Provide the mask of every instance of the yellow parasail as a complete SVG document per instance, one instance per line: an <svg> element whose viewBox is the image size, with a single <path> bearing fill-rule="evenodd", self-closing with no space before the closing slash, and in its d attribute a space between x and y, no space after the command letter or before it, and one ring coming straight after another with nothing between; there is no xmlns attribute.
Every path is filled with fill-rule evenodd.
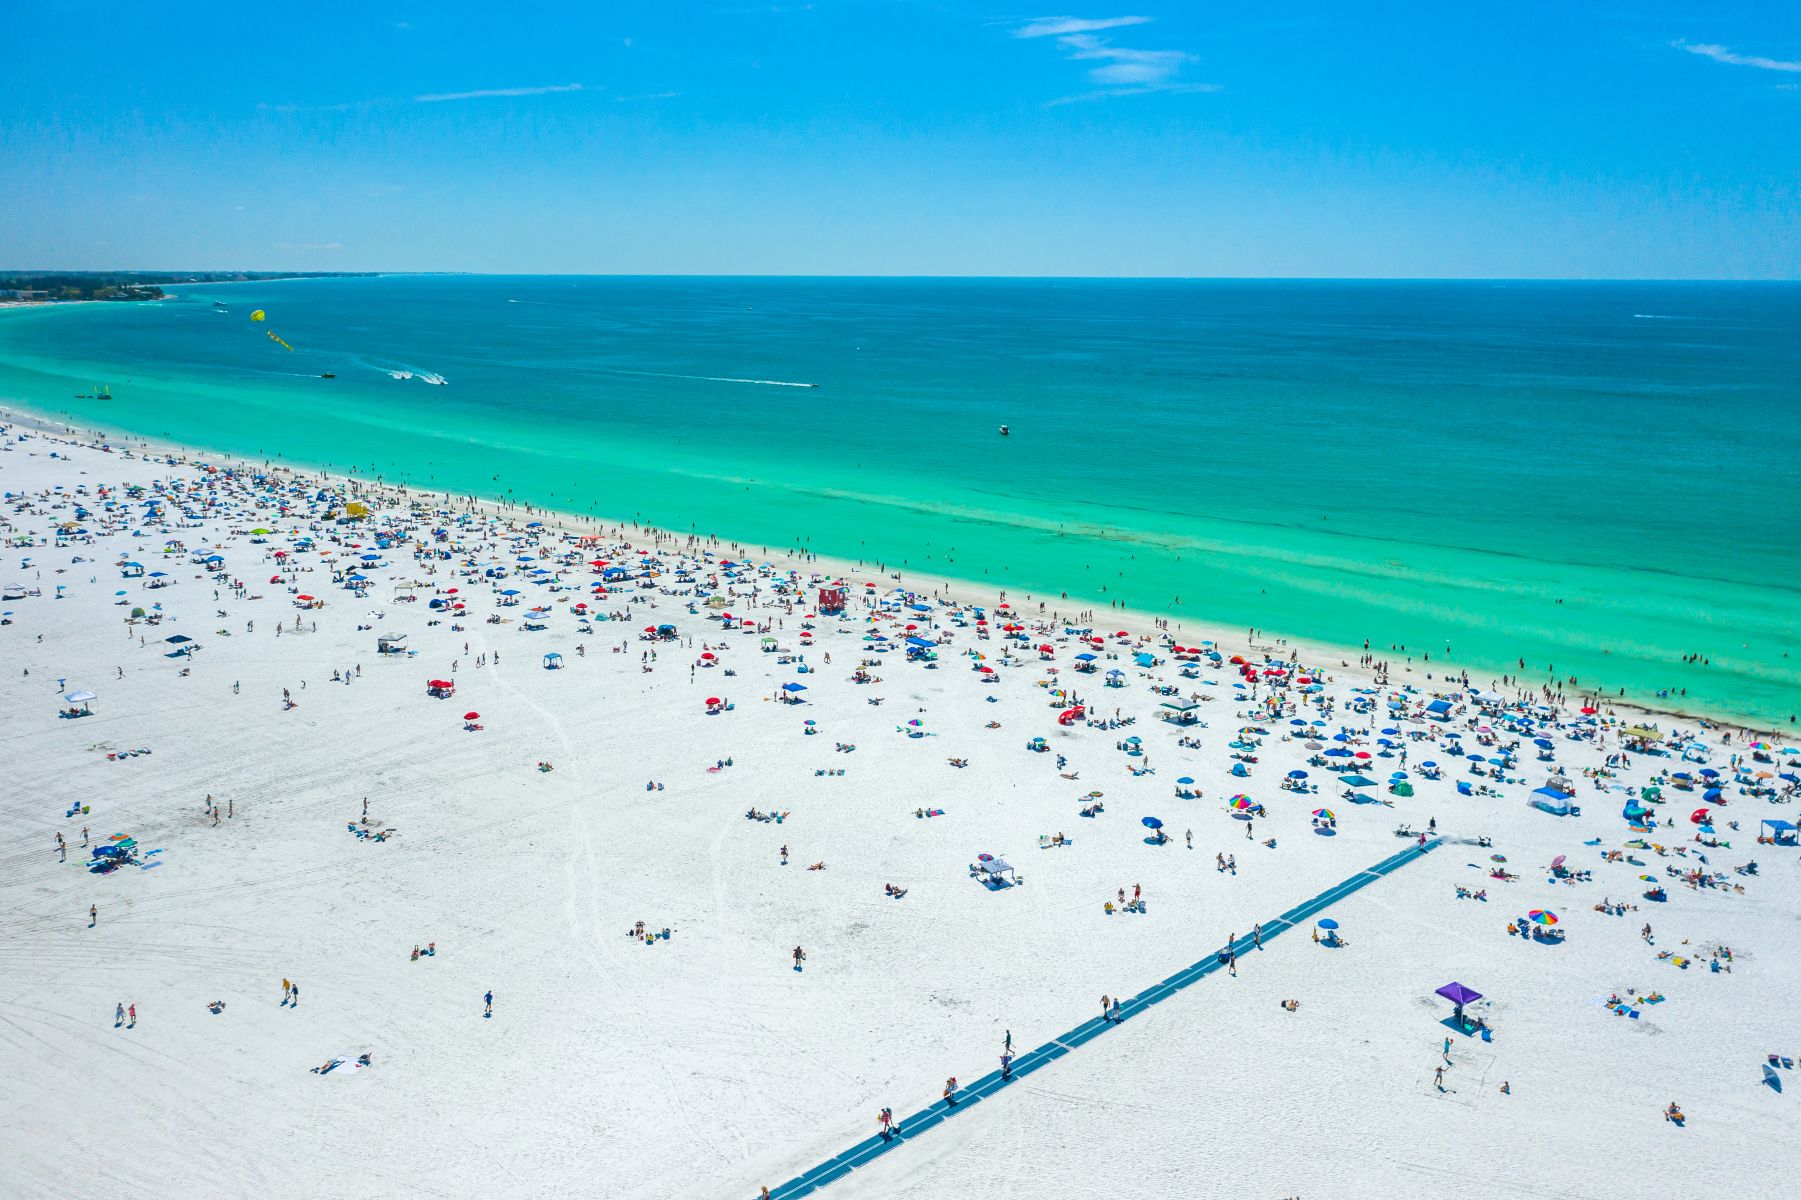
<svg viewBox="0 0 1801 1200"><path fill-rule="evenodd" d="M266 315L264 310L259 309L254 311L250 314L250 319L255 322L260 322L264 321Z"/></svg>

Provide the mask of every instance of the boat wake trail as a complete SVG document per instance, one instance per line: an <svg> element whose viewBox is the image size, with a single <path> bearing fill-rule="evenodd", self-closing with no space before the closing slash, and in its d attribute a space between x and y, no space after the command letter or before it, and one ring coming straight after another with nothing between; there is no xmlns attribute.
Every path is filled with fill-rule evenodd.
<svg viewBox="0 0 1801 1200"><path fill-rule="evenodd" d="M818 388L816 383L749 378L701 376L641 371L617 370L612 373L647 377L690 380L798 388Z"/></svg>

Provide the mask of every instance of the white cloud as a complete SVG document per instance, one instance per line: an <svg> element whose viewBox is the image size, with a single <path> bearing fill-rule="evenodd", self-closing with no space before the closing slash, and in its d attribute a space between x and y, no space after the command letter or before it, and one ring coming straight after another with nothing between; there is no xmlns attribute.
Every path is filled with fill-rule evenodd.
<svg viewBox="0 0 1801 1200"><path fill-rule="evenodd" d="M1162 84L1170 81L1185 63L1196 61L1195 56L1182 51L1140 50L1112 46L1088 33L1059 37L1059 42L1070 51L1070 57L1079 60L1105 60L1108 65L1093 68L1087 74L1095 83L1145 86Z"/></svg>
<svg viewBox="0 0 1801 1200"><path fill-rule="evenodd" d="M1141 16L1124 16L1111 18L1089 19L1066 17L1040 17L1015 30L1013 35L1017 38L1033 38L1049 36L1059 37L1070 34L1091 32L1114 28L1148 23L1152 18Z"/></svg>
<svg viewBox="0 0 1801 1200"><path fill-rule="evenodd" d="M1801 73L1801 61L1772 59L1767 57L1740 54L1723 45L1706 43L1691 43L1679 40L1671 43L1673 47L1729 65L1753 67L1759 69L1793 73Z"/></svg>
<svg viewBox="0 0 1801 1200"><path fill-rule="evenodd" d="M579 92L586 89L580 82L563 85L552 85L528 87L488 89L461 92L418 95L412 98L417 102L429 103L475 99L534 96L559 93Z"/></svg>
<svg viewBox="0 0 1801 1200"><path fill-rule="evenodd" d="M1013 31L1016 38L1052 37L1070 60L1099 63L1086 71L1088 80L1097 90L1056 100L1053 104L1159 92L1210 92L1220 90L1218 85L1183 82L1178 77L1184 67L1199 60L1193 54L1178 50L1147 50L1114 45L1108 39L1095 36L1097 31L1149 23L1150 18L1130 16L1092 19L1065 17L1039 17Z"/></svg>

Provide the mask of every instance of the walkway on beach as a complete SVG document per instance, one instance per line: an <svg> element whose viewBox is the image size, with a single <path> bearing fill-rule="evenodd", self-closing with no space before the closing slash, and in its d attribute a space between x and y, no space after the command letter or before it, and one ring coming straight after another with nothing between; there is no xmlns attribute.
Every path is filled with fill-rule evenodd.
<svg viewBox="0 0 1801 1200"><path fill-rule="evenodd" d="M1041 1068L1114 1027L1114 1023L1096 1016L1065 1034L1014 1058L1009 1081L996 1069L959 1092L954 1106L941 1100L896 1122L894 1134L872 1136L770 1191L771 1200L789 1200L811 1194L1002 1090L1012 1082ZM1264 942L1300 925L1334 903L1410 863L1440 844L1442 839L1432 838L1423 846L1415 844L1264 923L1261 935ZM1172 996L1225 966L1217 951L1118 1005L1121 1022ZM1231 944L1234 951L1245 952L1253 946L1248 933Z"/></svg>

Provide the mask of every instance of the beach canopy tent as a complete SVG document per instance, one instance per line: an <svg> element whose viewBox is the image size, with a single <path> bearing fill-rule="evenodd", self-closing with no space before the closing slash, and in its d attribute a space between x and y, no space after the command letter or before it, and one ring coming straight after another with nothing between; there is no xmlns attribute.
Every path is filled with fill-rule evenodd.
<svg viewBox="0 0 1801 1200"><path fill-rule="evenodd" d="M62 699L72 707L78 704L83 712L88 712L90 703L97 698L95 694L84 690L76 690L65 693Z"/></svg>
<svg viewBox="0 0 1801 1200"><path fill-rule="evenodd" d="M1190 725L1198 722L1200 705L1196 702L1174 701L1161 704L1161 716L1167 721L1180 725Z"/></svg>
<svg viewBox="0 0 1801 1200"><path fill-rule="evenodd" d="M1760 842L1767 837L1769 844L1781 846L1795 846L1801 843L1801 833L1795 823L1781 819L1764 819L1760 826Z"/></svg>
<svg viewBox="0 0 1801 1200"><path fill-rule="evenodd" d="M1015 868L1002 857L986 854L980 854L974 866L977 876L984 884L996 888L1018 882ZM1007 879L1007 875L1014 875L1012 880Z"/></svg>
<svg viewBox="0 0 1801 1200"><path fill-rule="evenodd" d="M1454 1018L1460 1023L1463 1019L1463 1009L1467 1005L1483 998L1482 994L1460 983L1455 981L1437 988L1435 994L1445 997L1455 1005Z"/></svg>
<svg viewBox="0 0 1801 1200"><path fill-rule="evenodd" d="M1632 725L1622 729L1620 734L1624 737L1648 741L1660 741L1664 735L1657 728L1641 725Z"/></svg>
<svg viewBox="0 0 1801 1200"><path fill-rule="evenodd" d="M1448 700L1439 699L1426 704L1425 711L1428 716L1438 719L1442 719L1450 716L1452 705Z"/></svg>
<svg viewBox="0 0 1801 1200"><path fill-rule="evenodd" d="M1547 786L1535 790L1528 802L1530 806L1553 815L1563 816L1574 815L1579 811L1570 801L1570 796Z"/></svg>
<svg viewBox="0 0 1801 1200"><path fill-rule="evenodd" d="M401 654L406 652L404 645L406 634L386 634L378 635L378 644L377 648L379 654Z"/></svg>

